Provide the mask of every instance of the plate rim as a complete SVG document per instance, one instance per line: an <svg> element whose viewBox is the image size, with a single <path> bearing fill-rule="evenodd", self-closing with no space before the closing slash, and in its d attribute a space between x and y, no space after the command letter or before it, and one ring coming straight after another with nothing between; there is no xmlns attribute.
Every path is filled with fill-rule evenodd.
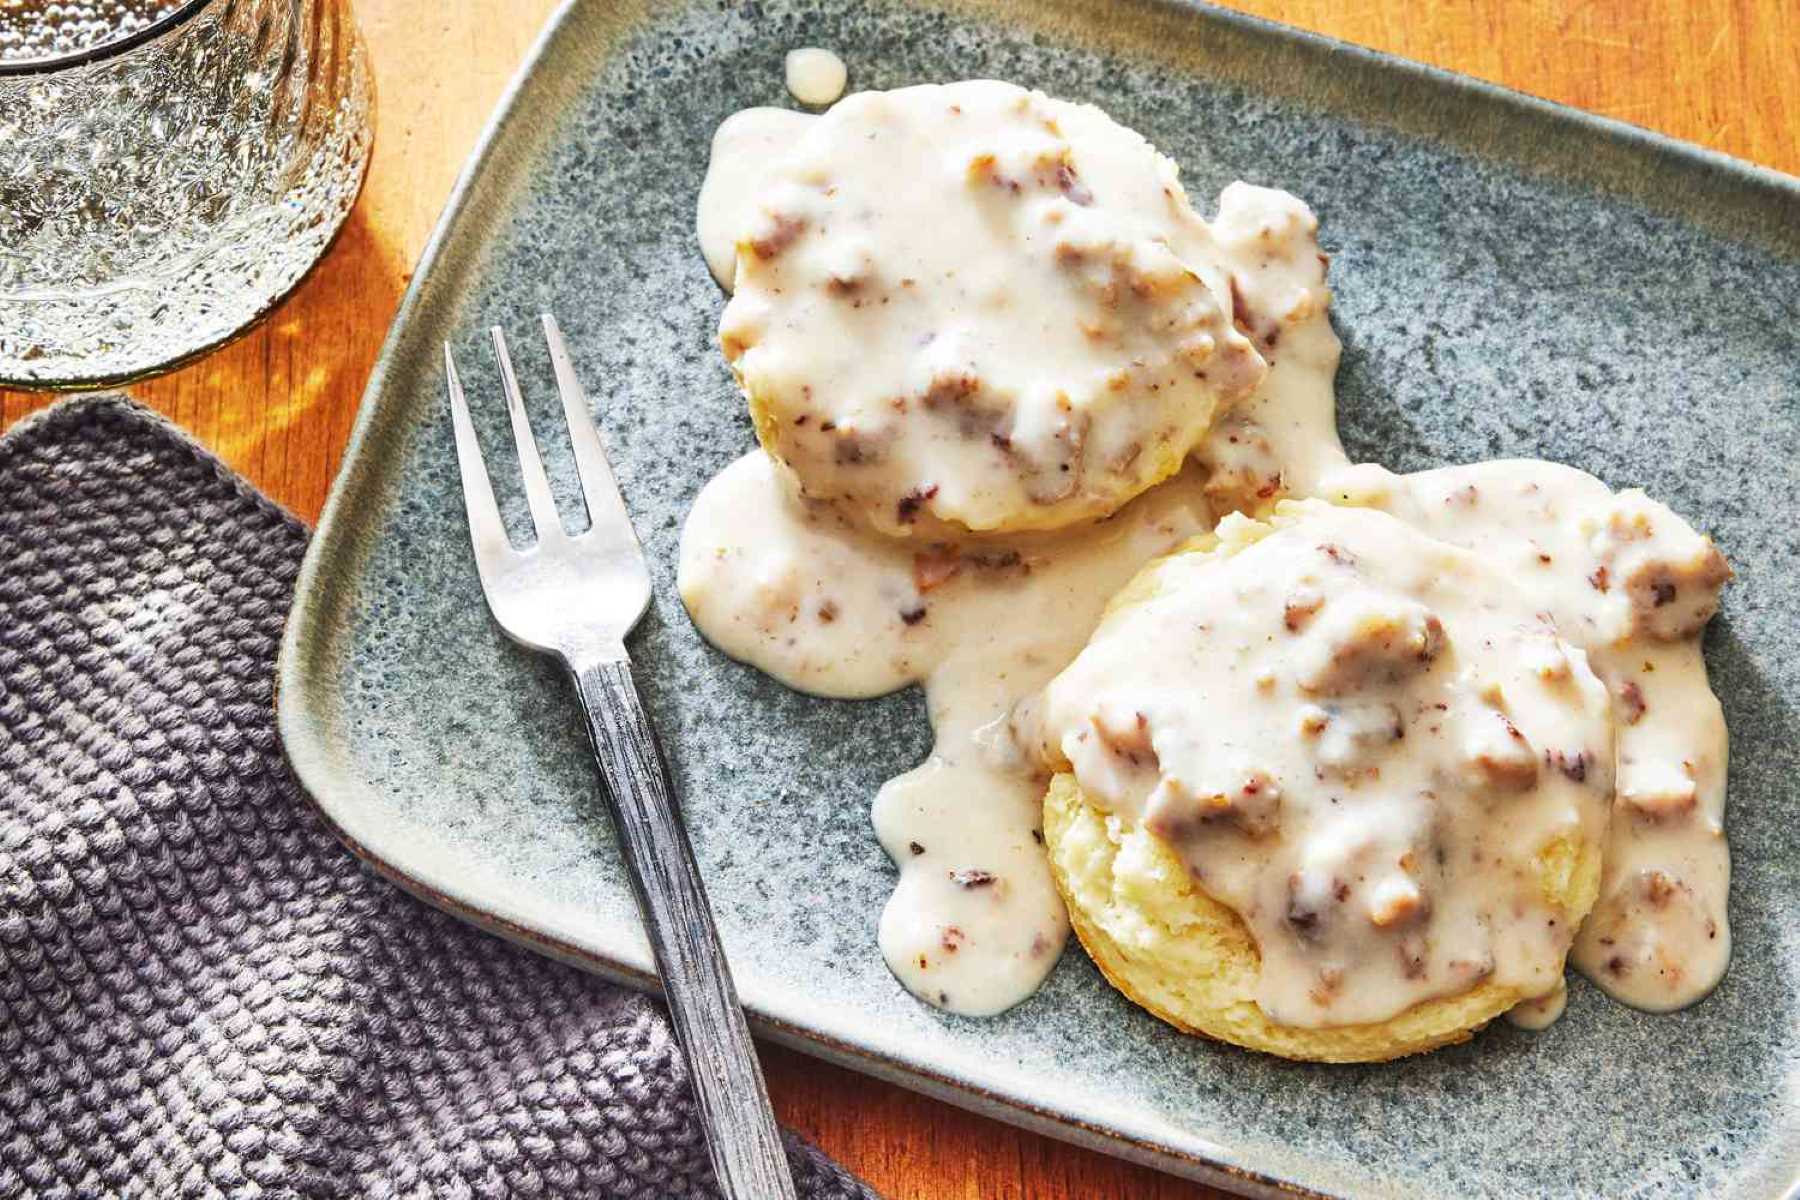
<svg viewBox="0 0 1800 1200"><path fill-rule="evenodd" d="M333 769L329 723L310 684L331 672L330 652L349 600L331 576L354 576L373 544L353 519L358 499L384 495L398 469L395 450L415 431L406 418L430 399L398 396L390 385L426 349L412 331L456 305L460 283L483 257L484 243L457 257L465 227L504 212L507 198L527 184L527 166L559 125L560 107L545 122L526 121L536 89L573 86L537 78L542 68L580 34L574 21L586 0L561 0L503 91L449 194L398 307L367 385L336 476L306 551L277 657L274 704L279 738L304 797L334 834L373 871L429 904L516 943L640 991L658 991L641 931L629 930L630 951L598 953L536 926L470 881L486 869L449 878L396 852L391 829L358 827L354 818L373 790ZM1800 178L1646 129L1461 74L1194 0L1133 0L1156 18L1195 21L1199 30L1248 39L1273 51L1349 63L1352 71L1392 80L1397 103L1422 88L1498 115L1507 123L1558 129L1610 147L1626 163L1712 181L1741 209L1762 201L1778 210L1773 216L1732 212L1745 223L1724 229L1724 235L1771 243L1774 250L1800 260ZM754 1031L778 1043L1022 1128L1250 1195L1333 1196L1229 1158L1255 1158L1230 1145L1187 1148L1122 1123L1094 1123L1012 1092L840 1038L786 1006L745 1001ZM1624 187L1602 162L1597 178L1572 165L1543 169L1710 226L1696 198ZM595 19L628 31L642 22L659 0L621 0ZM911 0L920 7L1017 15L1008 0ZM1800 1198L1800 1153L1796 1151L1778 1195ZM1104 0L1063 0L1067 10L1098 9ZM1407 124L1378 112L1353 114L1377 124ZM1781 205L1792 206L1792 221L1781 220ZM1457 140L1440 128L1425 135Z"/></svg>

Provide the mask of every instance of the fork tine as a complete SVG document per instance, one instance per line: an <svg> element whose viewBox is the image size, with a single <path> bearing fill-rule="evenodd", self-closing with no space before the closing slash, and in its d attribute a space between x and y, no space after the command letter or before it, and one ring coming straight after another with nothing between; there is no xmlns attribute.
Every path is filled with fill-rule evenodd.
<svg viewBox="0 0 1800 1200"><path fill-rule="evenodd" d="M502 522L450 346L447 342L444 347L445 366L452 413L454 436L465 506L478 568L484 576L509 553L511 548Z"/></svg>
<svg viewBox="0 0 1800 1200"><path fill-rule="evenodd" d="M637 538L601 440L590 413L584 392L571 364L560 330L553 315L544 312L541 318L568 426L570 438L593 531L610 536L624 535L636 546Z"/></svg>
<svg viewBox="0 0 1800 1200"><path fill-rule="evenodd" d="M538 539L544 542L563 531L553 495L525 409L522 395L510 358L502 328L496 324L490 331L505 393L526 497Z"/></svg>

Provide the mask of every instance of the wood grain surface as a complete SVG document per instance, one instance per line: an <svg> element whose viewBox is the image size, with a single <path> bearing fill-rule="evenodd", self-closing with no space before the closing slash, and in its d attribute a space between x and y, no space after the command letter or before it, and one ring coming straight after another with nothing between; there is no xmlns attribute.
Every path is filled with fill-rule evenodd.
<svg viewBox="0 0 1800 1200"><path fill-rule="evenodd" d="M240 341L174 374L132 388L133 394L172 417L297 515L311 522L323 504L382 338L452 182L490 110L557 0L355 0L379 85L377 135L370 175L358 208L321 267L267 322ZM1789 172L1800 171L1800 2L1776 0L1239 0L1231 6L1629 121ZM1011 1128L775 1047L764 1056L779 1115L892 1198L1163 1198L1223 1195ZM0 392L0 429L52 401L50 396Z"/></svg>

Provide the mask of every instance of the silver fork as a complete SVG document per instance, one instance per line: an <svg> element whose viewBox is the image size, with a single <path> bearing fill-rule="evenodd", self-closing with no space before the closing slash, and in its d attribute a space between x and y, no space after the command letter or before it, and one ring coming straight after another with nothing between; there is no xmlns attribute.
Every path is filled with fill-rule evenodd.
<svg viewBox="0 0 1800 1200"><path fill-rule="evenodd" d="M592 527L572 536L561 524L500 327L491 330L537 542L527 550L514 550L504 530L449 344L445 361L462 486L478 571L489 608L503 631L522 646L557 657L572 677L660 976L694 1085L715 1172L724 1194L737 1200L791 1200L795 1193L764 1083L654 732L634 684L624 639L649 605L650 581L643 555L554 318L541 317Z"/></svg>

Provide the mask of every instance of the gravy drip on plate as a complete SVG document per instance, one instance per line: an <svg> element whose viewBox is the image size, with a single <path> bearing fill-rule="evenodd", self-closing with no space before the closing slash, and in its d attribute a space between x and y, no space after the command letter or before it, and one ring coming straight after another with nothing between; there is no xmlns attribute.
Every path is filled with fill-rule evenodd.
<svg viewBox="0 0 1800 1200"><path fill-rule="evenodd" d="M801 103L817 107L830 105L843 95L847 78L847 69L842 59L831 50L808 46L788 52L784 64L785 84L790 94Z"/></svg>
<svg viewBox="0 0 1800 1200"><path fill-rule="evenodd" d="M1616 794L1606 847L1600 897L1575 943L1571 960L1594 982L1623 1003L1653 1012L1679 1009L1703 997L1721 978L1731 953L1726 903L1731 863L1723 826L1728 742L1721 708L1707 681L1699 637L1730 571L1717 549L1674 512L1633 489L1616 493L1580 470L1533 460L1507 460L1398 476L1372 465L1358 465L1323 481L1322 492L1337 502L1381 507L1441 541L1474 549L1527 592L1564 637L1582 647L1612 694L1617 737Z"/></svg>
<svg viewBox="0 0 1800 1200"><path fill-rule="evenodd" d="M873 806L877 836L900 869L900 881L880 920L880 945L889 964L908 989L933 1004L968 1014L998 1013L1031 993L1055 962L1069 928L1039 840L1044 778L1012 748L1005 719L1016 702L1040 688L1078 652L1107 600L1143 563L1212 524L1198 472L1191 471L1142 498L1111 520L1075 531L960 546L924 546L881 538L830 505L798 498L773 460L759 450L737 461L701 491L684 530L679 573L681 595L697 625L717 647L804 692L843 698L875 696L922 681L936 740L928 761L884 785Z"/></svg>
<svg viewBox="0 0 1800 1200"><path fill-rule="evenodd" d="M1219 527L1220 550L1175 555L1152 566L1045 694L1038 720L1049 759L1068 763L1089 801L1169 842L1207 893L1239 914L1261 951L1257 1004L1274 1021L1295 1028L1382 1022L1421 1002L1490 982L1530 997L1555 991L1578 916L1565 902L1582 859L1593 869L1611 801L1612 730L1607 692L1585 661L1485 562L1382 513L1313 501L1282 505L1271 529L1232 515Z"/></svg>
<svg viewBox="0 0 1800 1200"><path fill-rule="evenodd" d="M1245 400L1223 413L1194 455L1209 474L1207 489L1218 511L1256 512L1280 496L1314 496L1321 477L1348 464L1336 431L1334 381L1341 345L1325 313L1331 297L1325 283L1328 260L1317 245L1317 219L1305 203L1286 192L1235 182L1224 189L1211 231L1231 264L1227 282L1232 298L1235 322L1269 364L1269 377Z"/></svg>
<svg viewBox="0 0 1800 1200"><path fill-rule="evenodd" d="M754 197L767 185L782 155L799 135L817 119L812 115L773 107L758 107L738 111L721 123L713 137L708 170L701 189L697 209L697 235L705 261L716 281L728 291L734 286L738 243L746 239L757 216Z"/></svg>
<svg viewBox="0 0 1800 1200"><path fill-rule="evenodd" d="M1540 1031L1547 1028L1561 1017L1566 1008L1567 994L1565 981L1559 977L1555 987L1550 991L1542 995L1522 1000L1505 1014L1508 1022L1519 1028L1532 1031Z"/></svg>

